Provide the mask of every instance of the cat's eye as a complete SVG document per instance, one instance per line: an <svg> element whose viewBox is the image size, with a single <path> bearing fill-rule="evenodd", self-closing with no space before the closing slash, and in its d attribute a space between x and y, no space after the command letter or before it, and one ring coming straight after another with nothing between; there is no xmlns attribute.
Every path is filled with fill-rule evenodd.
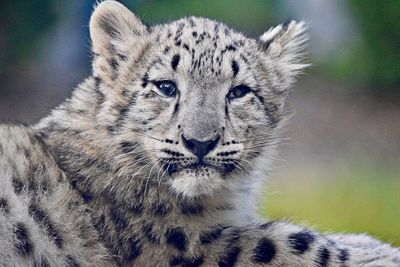
<svg viewBox="0 0 400 267"><path fill-rule="evenodd" d="M154 83L155 85L161 93L168 97L175 97L177 93L177 88L175 83L171 81L167 80L163 80L161 81L157 81Z"/></svg>
<svg viewBox="0 0 400 267"><path fill-rule="evenodd" d="M249 87L245 85L240 85L231 89L227 96L228 99L231 100L232 100L243 97L244 96L251 91L250 87Z"/></svg>

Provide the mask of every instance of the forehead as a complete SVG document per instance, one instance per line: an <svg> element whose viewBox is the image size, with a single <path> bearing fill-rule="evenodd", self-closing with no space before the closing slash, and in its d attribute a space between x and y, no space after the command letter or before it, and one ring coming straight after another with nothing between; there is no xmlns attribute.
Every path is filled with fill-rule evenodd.
<svg viewBox="0 0 400 267"><path fill-rule="evenodd" d="M155 39L155 44L164 55L161 58L165 61L171 60L171 65L173 69L179 64L184 64L186 71L195 76L199 75L203 76L218 76L220 77L233 74L236 75L241 67L247 67L254 56L257 46L255 40L246 37L242 34L235 31L223 24L206 18L190 17L162 25L156 26L151 30Z"/></svg>

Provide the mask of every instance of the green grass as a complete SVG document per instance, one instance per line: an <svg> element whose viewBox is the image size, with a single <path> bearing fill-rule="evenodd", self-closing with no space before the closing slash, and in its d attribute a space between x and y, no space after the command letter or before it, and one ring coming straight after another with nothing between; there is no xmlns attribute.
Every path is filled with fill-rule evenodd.
<svg viewBox="0 0 400 267"><path fill-rule="evenodd" d="M375 171L365 172L354 171L343 174L329 174L340 178L333 179L316 179L306 174L300 175L298 173L269 184L260 212L265 216L272 218L284 218L314 226L322 231L335 232L366 232L381 240L400 246L400 175L395 173Z"/></svg>

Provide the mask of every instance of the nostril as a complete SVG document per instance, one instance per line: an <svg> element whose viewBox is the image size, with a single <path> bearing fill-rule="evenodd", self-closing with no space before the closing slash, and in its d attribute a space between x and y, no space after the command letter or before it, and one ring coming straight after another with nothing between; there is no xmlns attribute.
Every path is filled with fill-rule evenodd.
<svg viewBox="0 0 400 267"><path fill-rule="evenodd" d="M187 140L182 134L182 141L185 147L189 149L191 151L193 151L195 148L194 143L190 140L194 140L193 139Z"/></svg>
<svg viewBox="0 0 400 267"><path fill-rule="evenodd" d="M208 144L207 148L208 152L209 152L214 149L217 145L219 141L220 137L218 134L217 138L212 141L210 141L212 142Z"/></svg>

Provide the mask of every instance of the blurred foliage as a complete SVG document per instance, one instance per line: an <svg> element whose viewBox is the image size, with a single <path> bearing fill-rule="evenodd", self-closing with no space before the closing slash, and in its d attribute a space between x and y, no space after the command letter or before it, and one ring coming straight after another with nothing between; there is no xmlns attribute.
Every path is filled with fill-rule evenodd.
<svg viewBox="0 0 400 267"><path fill-rule="evenodd" d="M377 92L387 89L397 89L400 83L400 1L396 0L388 0L384 1L372 0L351 0L348 3L355 20L357 27L361 34L361 39L359 43L344 53L339 52L335 59L331 62L327 62L328 71L332 71L338 78L343 78L345 82L358 86L367 87Z"/></svg>
<svg viewBox="0 0 400 267"><path fill-rule="evenodd" d="M54 0L38 0L34 1L28 0L15 0L11 1L0 1L0 76L12 68L14 64L23 62L22 59L26 60L37 48L38 43L43 34L47 32L56 19L55 11L52 8Z"/></svg>
<svg viewBox="0 0 400 267"><path fill-rule="evenodd" d="M136 4L135 10L146 23L157 23L192 15L197 16L201 16L220 20L234 27L239 30L246 30L246 32L262 34L273 22L277 20L276 16L279 5L279 1L247 0L249 1L235 0L193 0L189 1L185 0L155 0L151 1L143 1L139 4ZM129 5L138 1L124 1Z"/></svg>
<svg viewBox="0 0 400 267"><path fill-rule="evenodd" d="M369 233L377 238L400 246L400 230L399 226L400 216L400 195L398 191L400 184L399 174L373 168L366 168L362 170L351 170L345 173L339 173L321 174L326 178L327 174L331 179L310 179L307 173L303 175L299 173L276 182L272 181L269 186L260 210L264 216L281 219L288 218L296 222L306 222L324 231L350 233Z"/></svg>

